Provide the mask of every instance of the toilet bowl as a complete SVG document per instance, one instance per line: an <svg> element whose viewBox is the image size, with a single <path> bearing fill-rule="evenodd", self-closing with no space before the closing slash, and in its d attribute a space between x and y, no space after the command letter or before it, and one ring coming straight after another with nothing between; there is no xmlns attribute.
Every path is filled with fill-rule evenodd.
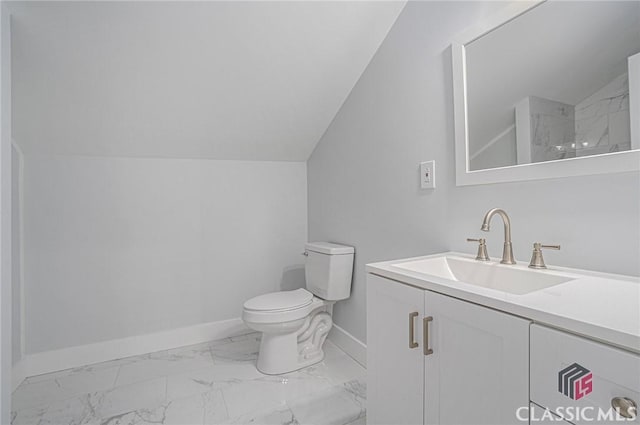
<svg viewBox="0 0 640 425"><path fill-rule="evenodd" d="M349 297L351 284L354 248L325 242L306 243L306 257L305 272L307 289L302 288L290 291L273 292L255 297L245 302L243 310L243 320L248 327L262 333L260 348L256 367L263 373L272 375L285 373L300 369L322 361L324 354L322 347L332 326L332 307L335 302Z"/></svg>
<svg viewBox="0 0 640 425"><path fill-rule="evenodd" d="M321 361L324 355L322 350L322 346L332 325L332 321L330 313L333 302L322 300L304 289L299 289L294 291L285 291L272 293L253 298L245 303L243 314L243 318L248 327L262 333L261 345L257 363L258 370L266 374L281 374L302 368ZM304 298L304 302L297 301Z"/></svg>

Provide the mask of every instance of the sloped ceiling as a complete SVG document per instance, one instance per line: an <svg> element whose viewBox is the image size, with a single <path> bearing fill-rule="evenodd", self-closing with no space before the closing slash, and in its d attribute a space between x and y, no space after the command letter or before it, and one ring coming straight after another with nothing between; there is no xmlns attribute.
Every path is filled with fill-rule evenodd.
<svg viewBox="0 0 640 425"><path fill-rule="evenodd" d="M12 3L13 139L27 152L80 155L306 161L406 3L357 1L321 2L232 2L38 2Z"/></svg>

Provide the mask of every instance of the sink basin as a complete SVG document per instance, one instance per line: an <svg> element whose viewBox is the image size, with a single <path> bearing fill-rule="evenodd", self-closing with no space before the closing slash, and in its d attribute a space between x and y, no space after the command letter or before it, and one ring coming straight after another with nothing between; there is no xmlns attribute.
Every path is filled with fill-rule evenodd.
<svg viewBox="0 0 640 425"><path fill-rule="evenodd" d="M441 278L505 292L518 295L522 295L574 280L573 277L552 272L535 270L517 265L504 265L494 262L482 262L467 258L450 256L442 256L393 264L394 267L414 272L430 275Z"/></svg>

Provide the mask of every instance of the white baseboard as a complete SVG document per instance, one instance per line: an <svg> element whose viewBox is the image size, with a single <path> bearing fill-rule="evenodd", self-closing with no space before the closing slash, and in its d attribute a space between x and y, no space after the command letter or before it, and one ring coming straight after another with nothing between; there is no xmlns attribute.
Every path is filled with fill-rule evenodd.
<svg viewBox="0 0 640 425"><path fill-rule="evenodd" d="M11 374L12 382L12 386L11 391L13 392L24 380L27 376L27 372L26 368L27 364L24 359L22 359L13 365Z"/></svg>
<svg viewBox="0 0 640 425"><path fill-rule="evenodd" d="M160 332L84 345L26 355L21 362L22 376L28 377L87 365L117 359L196 344L250 332L240 318L207 323ZM17 379L19 374L14 373Z"/></svg>
<svg viewBox="0 0 640 425"><path fill-rule="evenodd" d="M355 360L361 365L366 368L366 344L365 344L337 325L333 324L328 337L332 342Z"/></svg>
<svg viewBox="0 0 640 425"><path fill-rule="evenodd" d="M106 361L196 344L251 332L244 324L240 318L202 324L149 334L54 350L27 355L12 367L12 392L28 377L73 368ZM337 346L363 366L366 367L366 345L342 328L334 324L328 338Z"/></svg>

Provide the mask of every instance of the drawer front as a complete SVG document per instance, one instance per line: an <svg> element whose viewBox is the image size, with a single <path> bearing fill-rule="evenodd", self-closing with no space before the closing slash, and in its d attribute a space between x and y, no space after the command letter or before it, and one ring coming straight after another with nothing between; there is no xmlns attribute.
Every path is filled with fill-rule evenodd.
<svg viewBox="0 0 640 425"><path fill-rule="evenodd" d="M613 423L640 424L640 419L637 414L633 420L615 416L615 412L612 408L612 400L626 398L633 401L637 405L640 401L640 356L580 337L538 325L531 325L530 354L530 401L547 408L575 424L598 423Z"/></svg>

